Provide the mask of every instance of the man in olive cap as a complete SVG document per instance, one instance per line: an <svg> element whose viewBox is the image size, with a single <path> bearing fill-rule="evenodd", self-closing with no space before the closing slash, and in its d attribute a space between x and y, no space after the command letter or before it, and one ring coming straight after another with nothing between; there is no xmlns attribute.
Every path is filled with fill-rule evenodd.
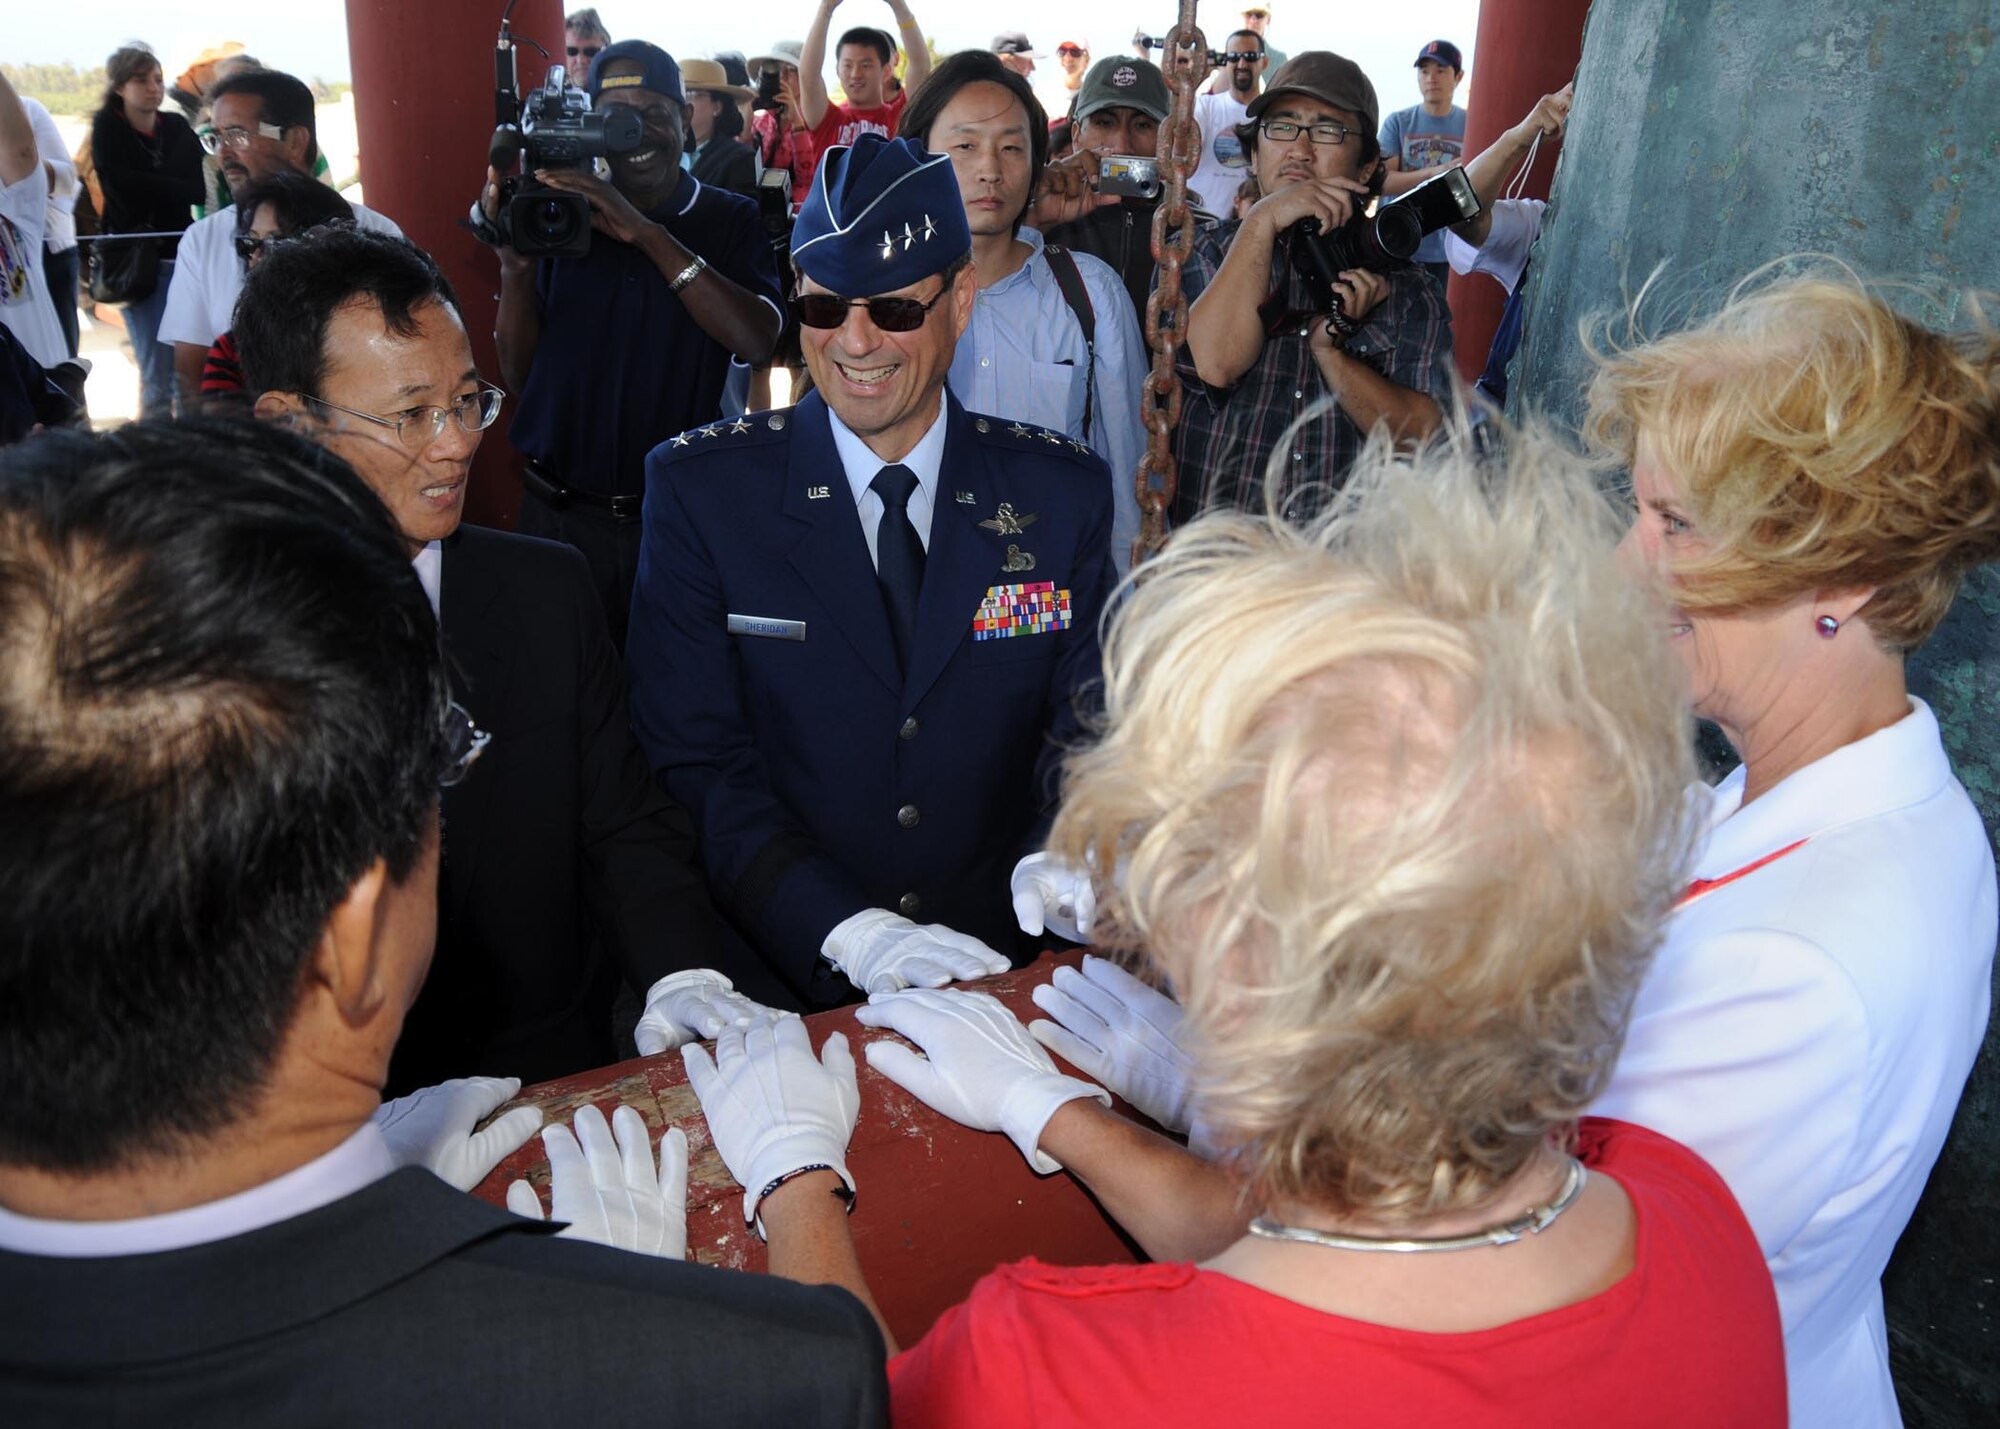
<svg viewBox="0 0 2000 1429"><path fill-rule="evenodd" d="M1310 515L1325 491L1338 487L1369 433L1383 424L1397 440L1422 441L1436 430L1451 399L1449 316L1436 283L1414 266L1384 274L1357 267L1341 270L1332 288L1340 311L1330 316L1291 261L1308 219L1332 235L1380 193L1384 175L1375 89L1357 64L1332 52L1312 51L1292 58L1250 104L1239 137L1264 195L1242 220L1230 219L1198 235L1181 275L1182 291L1192 304L1179 365L1186 396L1176 440L1180 479L1177 520L1210 508L1263 509L1267 462L1294 421L1314 413L1291 437L1279 494L1294 514ZM1333 406L1312 412L1328 396Z"/></svg>

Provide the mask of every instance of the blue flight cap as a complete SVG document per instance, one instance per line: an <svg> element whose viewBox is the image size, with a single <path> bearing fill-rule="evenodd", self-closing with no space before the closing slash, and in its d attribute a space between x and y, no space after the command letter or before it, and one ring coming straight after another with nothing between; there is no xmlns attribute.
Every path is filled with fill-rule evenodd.
<svg viewBox="0 0 2000 1429"><path fill-rule="evenodd" d="M798 269L824 288L846 297L870 297L894 292L941 272L970 251L970 233L955 173L948 155L926 153L916 141L870 134L859 137L853 145L828 149L795 223L791 254Z"/></svg>
<svg viewBox="0 0 2000 1429"><path fill-rule="evenodd" d="M585 88L594 103L605 87L641 87L660 94L677 103L686 103L679 66L670 54L656 46L642 40L628 40L612 44L603 49L592 62ZM607 83L603 77L606 66L619 61L636 61L643 65L643 73L635 76L621 76Z"/></svg>

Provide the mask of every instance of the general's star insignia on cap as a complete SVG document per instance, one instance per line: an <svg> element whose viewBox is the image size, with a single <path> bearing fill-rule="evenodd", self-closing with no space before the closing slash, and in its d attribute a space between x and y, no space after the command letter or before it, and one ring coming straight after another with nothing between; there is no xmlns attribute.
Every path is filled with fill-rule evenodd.
<svg viewBox="0 0 2000 1429"><path fill-rule="evenodd" d="M936 231L935 223L927 212L924 217L925 228L922 235L927 242L932 239Z"/></svg>
<svg viewBox="0 0 2000 1429"><path fill-rule="evenodd" d="M913 246L915 240L912 225L906 221L904 229L903 246L906 251Z"/></svg>
<svg viewBox="0 0 2000 1429"><path fill-rule="evenodd" d="M886 228L883 233L881 257L885 261L892 259L896 253L894 237Z"/></svg>

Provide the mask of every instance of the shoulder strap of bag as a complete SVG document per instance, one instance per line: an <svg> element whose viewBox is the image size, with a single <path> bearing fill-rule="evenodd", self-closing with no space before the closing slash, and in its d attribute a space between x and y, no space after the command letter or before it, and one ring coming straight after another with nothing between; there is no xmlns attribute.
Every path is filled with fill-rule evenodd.
<svg viewBox="0 0 2000 1429"><path fill-rule="evenodd" d="M1084 441L1090 442L1093 415L1095 350L1094 345L1094 309L1072 254L1062 245L1045 244L1044 253L1064 299L1075 316L1086 342L1087 356L1086 403L1084 415Z"/></svg>

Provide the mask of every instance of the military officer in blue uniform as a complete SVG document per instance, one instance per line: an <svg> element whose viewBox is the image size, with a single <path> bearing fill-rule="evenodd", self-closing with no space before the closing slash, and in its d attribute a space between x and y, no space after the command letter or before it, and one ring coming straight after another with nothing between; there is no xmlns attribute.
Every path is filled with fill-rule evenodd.
<svg viewBox="0 0 2000 1429"><path fill-rule="evenodd" d="M694 813L711 882L743 931L807 1006L830 1006L862 993L988 975L1032 954L1010 907L1010 872L1046 830L1062 754L1084 737L1078 710L1100 679L1099 619L1111 586L1109 480L1089 447L1040 428L963 411L944 384L976 295L967 223L950 162L907 141L867 136L828 152L795 227L792 252L801 280L792 301L816 390L796 407L692 429L649 455L643 537L628 647L634 727L669 792Z"/></svg>

